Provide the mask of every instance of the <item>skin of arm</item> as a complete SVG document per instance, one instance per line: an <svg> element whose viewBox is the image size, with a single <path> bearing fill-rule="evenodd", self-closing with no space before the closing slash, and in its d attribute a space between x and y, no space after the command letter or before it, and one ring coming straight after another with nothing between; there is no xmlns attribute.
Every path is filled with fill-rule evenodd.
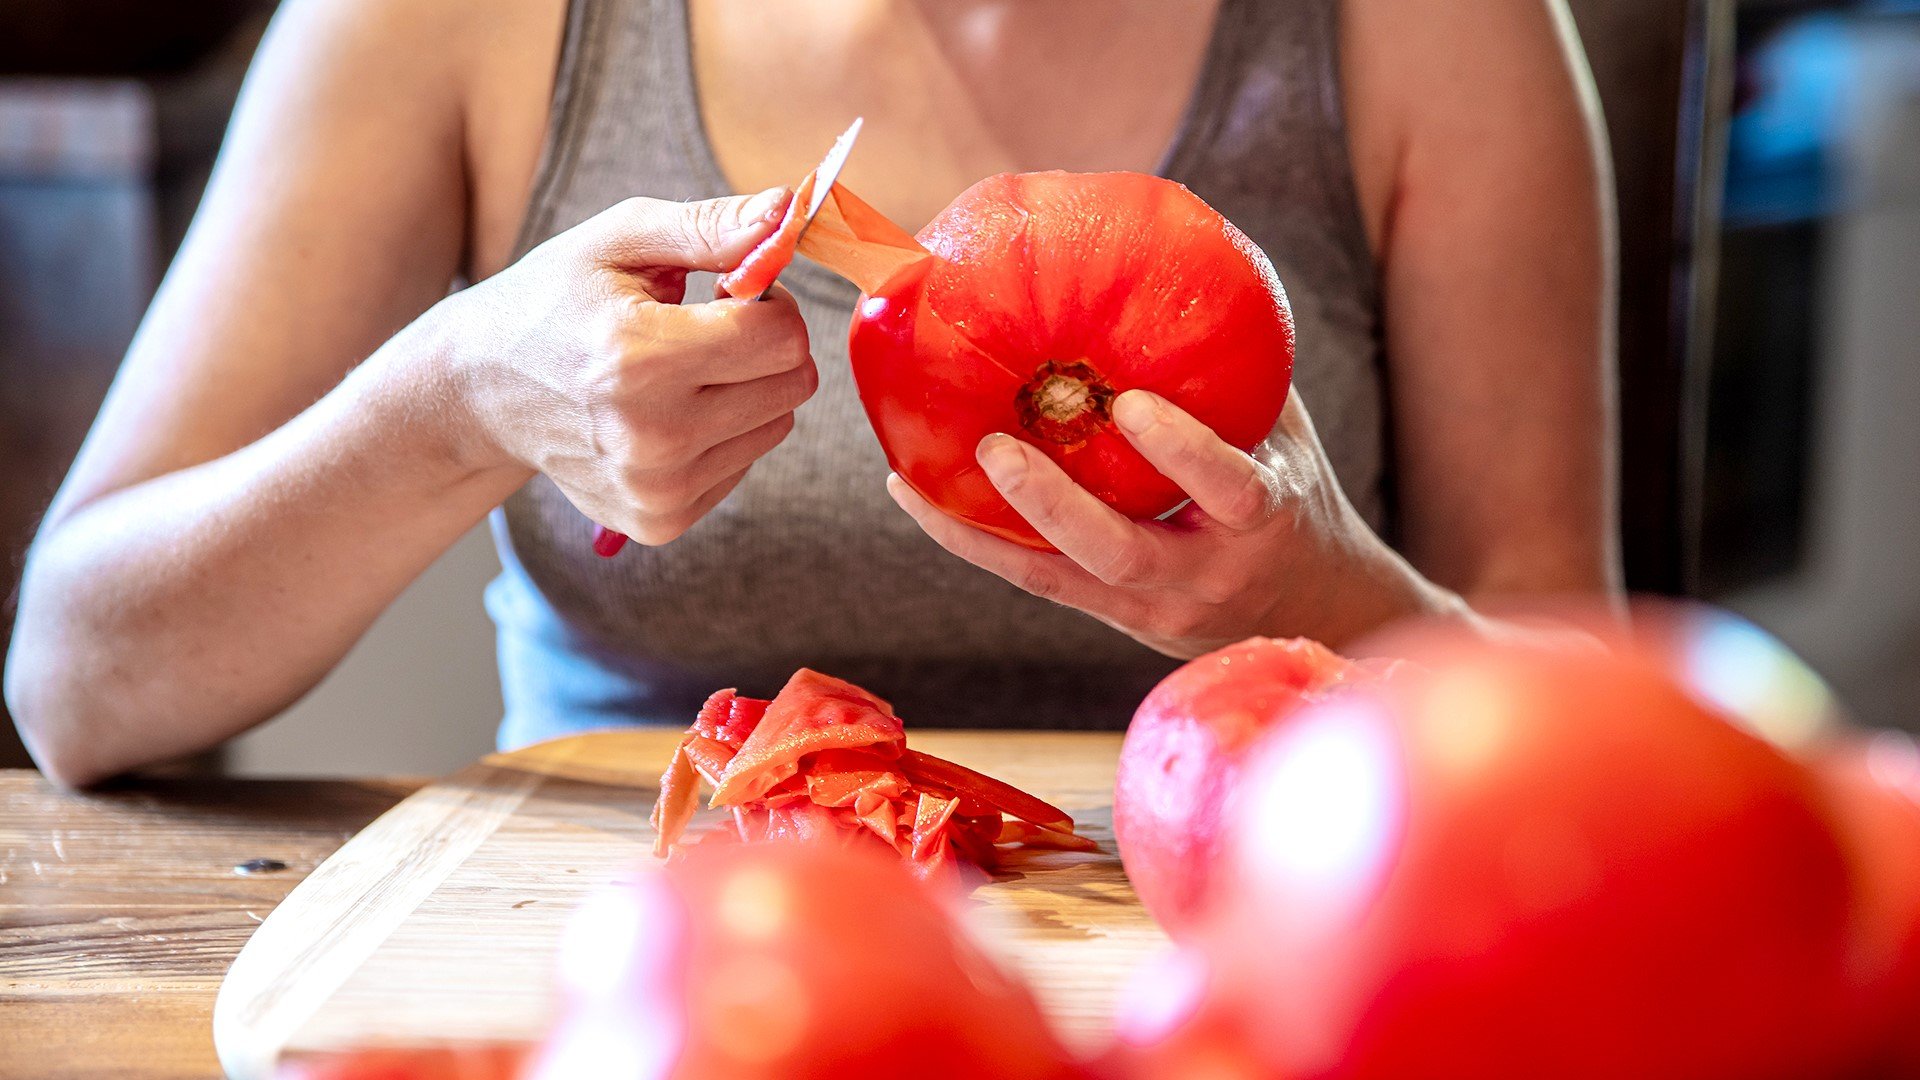
<svg viewBox="0 0 1920 1080"><path fill-rule="evenodd" d="M1343 25L1344 79L1356 176L1380 270L1404 551L1395 552L1361 520L1339 488L1299 393L1293 394L1276 436L1250 456L1224 443L1168 402L1135 390L1115 400L1115 421L1132 443L1195 501L1168 522L1128 522L1080 489L1043 455L1005 435L983 439L977 457L996 487L1062 554L1037 554L958 524L891 477L889 491L941 546L1037 594L1081 609L1168 654L1187 658L1253 634L1310 636L1343 647L1396 619L1421 615L1461 621L1490 636L1544 633L1489 617L1491 608L1559 594L1612 597L1618 593L1612 400L1613 236L1609 175L1590 83L1559 0L1474 0L1444 7L1398 0L1346 0Z"/></svg>
<svg viewBox="0 0 1920 1080"><path fill-rule="evenodd" d="M752 461L783 438L817 381L792 299L679 306L687 269L726 269L774 226L787 192L685 205L633 199L542 245L506 271L450 297L446 287L471 255L469 229L495 211L469 204L468 143L480 133L465 86L497 26L459 6L420 0L296 0L282 9L253 69L205 203L29 556L6 680L7 700L36 759L54 781L75 786L215 744L275 714L317 683L409 581L538 469L587 512L646 543L669 541L727 493ZM556 49L561 5L503 5L501 9L546 16Z"/></svg>

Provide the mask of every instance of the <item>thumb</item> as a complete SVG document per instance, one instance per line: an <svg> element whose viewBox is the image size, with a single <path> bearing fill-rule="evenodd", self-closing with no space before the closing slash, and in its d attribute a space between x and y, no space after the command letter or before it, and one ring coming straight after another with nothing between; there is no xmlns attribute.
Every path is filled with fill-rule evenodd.
<svg viewBox="0 0 1920 1080"><path fill-rule="evenodd" d="M630 198L592 218L589 229L591 253L610 264L641 271L657 269L697 270L721 273L734 269L755 246L778 227L792 194L790 188L776 187L751 196L736 196L684 203L646 198Z"/></svg>

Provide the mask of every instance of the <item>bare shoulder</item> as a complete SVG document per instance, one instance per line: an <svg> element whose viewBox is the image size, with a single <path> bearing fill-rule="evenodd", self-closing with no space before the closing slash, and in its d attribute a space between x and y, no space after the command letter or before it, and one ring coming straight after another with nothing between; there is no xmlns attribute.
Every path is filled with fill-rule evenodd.
<svg viewBox="0 0 1920 1080"><path fill-rule="evenodd" d="M1348 105L1351 143L1363 199L1385 220L1401 183L1442 154L1464 169L1481 151L1490 166L1509 147L1514 153L1560 153L1581 159L1590 153L1589 136L1598 113L1585 63L1565 0L1452 0L1442 5L1413 0L1342 0L1343 89Z"/></svg>
<svg viewBox="0 0 1920 1080"><path fill-rule="evenodd" d="M463 31L472 35L473 58L467 68L464 145L471 182L470 244L465 271L474 280L498 271L508 263L527 205L545 140L570 0L413 0L463 11L471 21Z"/></svg>
<svg viewBox="0 0 1920 1080"><path fill-rule="evenodd" d="M291 120L307 112L343 123L401 124L463 177L466 190L468 273L477 276L499 269L517 229L541 148L569 0L289 0L280 9L250 79Z"/></svg>

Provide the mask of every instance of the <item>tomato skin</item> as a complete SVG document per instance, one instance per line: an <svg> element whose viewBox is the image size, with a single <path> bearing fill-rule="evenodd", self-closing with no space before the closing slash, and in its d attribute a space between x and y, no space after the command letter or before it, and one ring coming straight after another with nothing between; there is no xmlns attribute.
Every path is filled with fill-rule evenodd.
<svg viewBox="0 0 1920 1080"><path fill-rule="evenodd" d="M983 1076L1060 1080L1084 1076L1081 1069L1052 1037L1031 994L968 939L935 891L923 887L891 856L832 844L769 842L697 846L664 870L652 869L584 909L562 968L568 1003L553 1038L541 1051L531 1080L572 1080L581 1075L621 1076L635 1080L805 1080L909 1075L944 1080ZM576 1071L599 1054L597 1072Z"/></svg>
<svg viewBox="0 0 1920 1080"><path fill-rule="evenodd" d="M529 1057L530 1047L517 1044L371 1048L342 1053L315 1055L288 1062L276 1071L279 1080L516 1080Z"/></svg>
<svg viewBox="0 0 1920 1080"><path fill-rule="evenodd" d="M1860 1077L1905 1077L1920 1075L1920 747L1904 733L1885 731L1866 737L1837 741L1815 751L1814 765L1853 877L1855 916L1849 955L1851 982L1845 1012L1858 1020L1862 1047Z"/></svg>
<svg viewBox="0 0 1920 1080"><path fill-rule="evenodd" d="M1304 703L1364 672L1351 662L1313 641L1254 638L1193 660L1164 679L1141 704L1129 726L1118 763L1114 800L1114 837L1129 879L1145 907L1169 933L1180 938L1197 924L1205 906L1247 749L1261 733L1284 721Z"/></svg>
<svg viewBox="0 0 1920 1080"><path fill-rule="evenodd" d="M896 473L935 506L992 533L1039 550L1051 548L995 491L975 462L975 447L987 434L1006 432L1038 446L1089 491L1130 518L1148 519L1175 507L1185 496L1126 443L1105 411L1113 396L1132 388L1148 389L1178 404L1234 445L1249 450L1272 431L1288 393L1294 346L1292 317L1273 266L1249 239L1185 187L1166 179L1130 173L1076 174L1056 172L993 176L971 187L917 236L937 258L898 275L857 307L849 339L852 368L870 421ZM1036 392L1051 374L1094 391L1087 397Z"/></svg>
<svg viewBox="0 0 1920 1080"><path fill-rule="evenodd" d="M1304 709L1266 738L1251 760L1226 861L1234 884L1200 938L1213 971L1202 1001L1174 1032L1217 1031L1275 1076L1350 1080L1395 1077L1785 1078L1835 1075L1845 1047L1832 1008L1841 994L1849 904L1847 872L1810 772L1693 699L1645 655L1551 654L1429 642L1414 670Z"/></svg>

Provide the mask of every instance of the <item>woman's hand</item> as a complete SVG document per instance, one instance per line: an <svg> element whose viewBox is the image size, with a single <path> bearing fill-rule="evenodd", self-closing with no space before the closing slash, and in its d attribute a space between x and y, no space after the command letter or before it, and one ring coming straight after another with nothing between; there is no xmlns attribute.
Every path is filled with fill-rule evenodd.
<svg viewBox="0 0 1920 1080"><path fill-rule="evenodd" d="M1135 389L1116 398L1112 411L1117 427L1147 460L1190 495L1192 501L1166 521L1138 522L1127 519L1078 486L1042 452L1008 435L990 435L978 446L977 459L998 490L1061 554L1039 553L974 529L943 514L894 475L887 480L891 495L941 547L1038 595L1082 610L1168 655L1186 659L1255 634L1314 637L1338 646L1400 615L1465 610L1461 599L1424 580L1370 530L1338 485L1297 390L1290 395L1277 432L1253 456L1233 447L1172 403L1152 393Z"/></svg>
<svg viewBox="0 0 1920 1080"><path fill-rule="evenodd" d="M511 464L544 473L589 517L642 543L663 544L679 536L725 496L752 464L791 432L794 412L818 387L804 323L791 297L776 290L763 303L728 299L681 306L688 270L728 271L778 224L790 192L775 188L757 195L683 204L640 198L624 202L537 247L509 269L444 302L452 311L454 369L474 427L467 451L479 467Z"/></svg>

